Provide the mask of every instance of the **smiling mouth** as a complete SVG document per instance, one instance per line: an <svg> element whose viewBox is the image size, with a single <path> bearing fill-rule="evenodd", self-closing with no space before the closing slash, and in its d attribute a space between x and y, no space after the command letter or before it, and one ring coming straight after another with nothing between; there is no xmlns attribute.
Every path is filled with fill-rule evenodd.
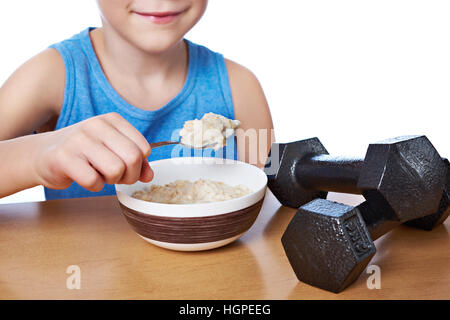
<svg viewBox="0 0 450 320"><path fill-rule="evenodd" d="M181 10L183 11L178 11L156 12L137 12L133 11L133 13L146 19L154 23L159 24L165 24L169 23L173 21L181 15L186 10Z"/></svg>

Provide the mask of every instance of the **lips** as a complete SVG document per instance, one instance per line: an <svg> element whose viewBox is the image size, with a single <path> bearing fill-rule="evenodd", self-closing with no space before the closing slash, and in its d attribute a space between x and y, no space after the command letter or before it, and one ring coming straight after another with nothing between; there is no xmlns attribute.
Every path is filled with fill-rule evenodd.
<svg viewBox="0 0 450 320"><path fill-rule="evenodd" d="M174 20L181 15L184 11L168 11L166 12L133 12L133 13L146 19L154 23L159 24L164 24L172 22Z"/></svg>

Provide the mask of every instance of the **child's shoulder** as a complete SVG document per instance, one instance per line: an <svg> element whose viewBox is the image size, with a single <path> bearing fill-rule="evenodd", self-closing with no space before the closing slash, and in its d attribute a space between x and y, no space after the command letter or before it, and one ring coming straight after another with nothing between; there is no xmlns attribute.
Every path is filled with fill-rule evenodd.
<svg viewBox="0 0 450 320"><path fill-rule="evenodd" d="M259 85L259 82L257 78L254 73L247 68L240 64L229 59L225 58L225 63L228 73L229 73L230 81L236 82L239 84L255 85Z"/></svg>
<svg viewBox="0 0 450 320"><path fill-rule="evenodd" d="M253 128L271 128L271 119L268 105L262 86L254 73L247 68L229 59L225 59L233 102L235 113L235 118L242 120L243 124L241 127L244 129Z"/></svg>
<svg viewBox="0 0 450 320"><path fill-rule="evenodd" d="M10 92L12 97L21 90L20 96L25 105L32 105L35 111L46 113L58 114L63 103L65 87L67 65L69 62L68 55L71 55L69 46L77 46L76 41L84 36L88 35L89 30L87 29L69 38L54 44L32 57L17 69L4 84L4 91Z"/></svg>
<svg viewBox="0 0 450 320"><path fill-rule="evenodd" d="M227 70L229 79L230 87L235 107L239 107L239 105L246 106L249 100L258 99L265 101L263 90L259 81L254 73L247 68L240 64L231 60L225 58L225 63Z"/></svg>
<svg viewBox="0 0 450 320"><path fill-rule="evenodd" d="M30 111L34 114L42 114L57 113L59 108L62 103L64 96L65 70L64 62L61 56L56 50L48 48L32 57L18 68L8 79L2 86L2 92L8 93L5 99L9 97L14 97L14 105L19 109L23 106L22 115ZM32 106L33 110L29 110L25 110L27 106Z"/></svg>
<svg viewBox="0 0 450 320"><path fill-rule="evenodd" d="M197 56L198 54L197 60L206 65L209 64L211 59L223 59L228 75L229 80L231 89L234 93L233 96L236 94L240 94L241 90L238 88L244 87L253 91L258 91L260 87L259 81L258 80L254 73L247 68L240 64L236 62L226 58L222 54L207 47L203 45L199 44L186 40L190 47L195 49Z"/></svg>
<svg viewBox="0 0 450 320"><path fill-rule="evenodd" d="M80 32L73 35L67 38L57 42L49 46L49 48L54 48L58 50L59 52L61 49L70 50L84 50L85 48L86 43L90 42L91 41L90 37L90 33L91 31L96 29L97 28L90 27L85 29Z"/></svg>

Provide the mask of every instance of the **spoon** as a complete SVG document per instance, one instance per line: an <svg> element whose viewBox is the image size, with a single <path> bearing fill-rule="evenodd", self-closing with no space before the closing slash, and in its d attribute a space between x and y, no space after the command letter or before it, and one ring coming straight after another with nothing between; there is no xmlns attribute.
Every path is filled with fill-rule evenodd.
<svg viewBox="0 0 450 320"><path fill-rule="evenodd" d="M191 145L186 145L188 144L181 143L181 139L180 141L163 141L150 143L150 147L153 148L151 149L163 146L177 144L190 148L199 149L214 148L214 146L218 143L213 143L206 145L204 145L200 147L196 147Z"/></svg>

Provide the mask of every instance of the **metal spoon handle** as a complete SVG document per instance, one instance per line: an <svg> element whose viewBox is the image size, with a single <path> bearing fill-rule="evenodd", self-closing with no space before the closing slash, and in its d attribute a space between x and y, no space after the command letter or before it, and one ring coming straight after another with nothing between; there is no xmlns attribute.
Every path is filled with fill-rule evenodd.
<svg viewBox="0 0 450 320"><path fill-rule="evenodd" d="M195 149L200 149L213 148L217 145L216 144L215 142L207 145L199 146L194 146L188 145L181 143L181 141L163 141L159 142L156 142L150 143L150 147L153 148L151 149L163 146L168 145L178 144L182 146Z"/></svg>
<svg viewBox="0 0 450 320"><path fill-rule="evenodd" d="M179 144L179 142L173 141L162 141L160 142L156 142L150 143L150 146L152 149L155 148L167 145L178 144Z"/></svg>

